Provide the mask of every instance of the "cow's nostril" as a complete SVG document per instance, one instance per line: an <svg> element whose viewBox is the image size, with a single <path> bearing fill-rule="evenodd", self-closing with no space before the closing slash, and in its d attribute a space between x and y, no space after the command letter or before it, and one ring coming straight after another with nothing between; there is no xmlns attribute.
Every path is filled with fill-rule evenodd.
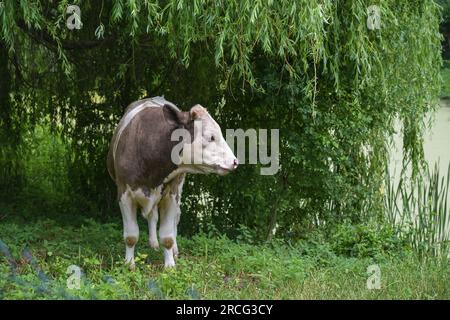
<svg viewBox="0 0 450 320"><path fill-rule="evenodd" d="M238 159L236 157L234 160L234 168L236 169L239 163Z"/></svg>

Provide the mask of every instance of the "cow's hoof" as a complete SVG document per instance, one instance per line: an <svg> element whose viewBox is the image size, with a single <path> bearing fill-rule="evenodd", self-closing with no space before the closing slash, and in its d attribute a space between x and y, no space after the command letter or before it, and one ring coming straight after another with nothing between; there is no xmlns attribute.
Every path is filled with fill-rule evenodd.
<svg viewBox="0 0 450 320"><path fill-rule="evenodd" d="M149 243L150 247L156 250L160 249L159 248L159 242L156 240L150 240Z"/></svg>

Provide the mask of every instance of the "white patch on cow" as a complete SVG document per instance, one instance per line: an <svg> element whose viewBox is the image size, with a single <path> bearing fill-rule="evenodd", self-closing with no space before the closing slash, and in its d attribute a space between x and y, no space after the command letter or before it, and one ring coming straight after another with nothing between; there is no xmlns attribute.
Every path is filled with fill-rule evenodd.
<svg viewBox="0 0 450 320"><path fill-rule="evenodd" d="M162 185L150 190L150 195L148 196L144 193L142 189L140 188L133 190L127 185L129 189L130 194L134 201L142 208L141 213L144 218L148 219L152 210L157 204L161 198L162 190Z"/></svg>

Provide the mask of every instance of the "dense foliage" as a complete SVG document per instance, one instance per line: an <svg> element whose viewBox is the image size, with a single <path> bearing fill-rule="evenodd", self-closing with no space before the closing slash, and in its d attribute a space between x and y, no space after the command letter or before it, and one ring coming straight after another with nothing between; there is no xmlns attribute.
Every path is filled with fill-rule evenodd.
<svg viewBox="0 0 450 320"><path fill-rule="evenodd" d="M49 203L49 187L59 192L50 211L116 213L114 186L106 171L105 156L112 131L126 106L140 97L162 95L186 109L196 103L206 106L224 128L280 128L281 169L275 176L261 176L257 165L244 165L235 173L224 178L209 176L190 176L185 190L180 233L189 234L212 223L222 232L234 233L239 224L245 225L259 239L268 237L275 226L280 237L298 238L317 226L345 220L357 222L369 216L377 217L382 204L382 188L389 140L396 117L403 119L405 158L418 171L423 157L422 145L423 115L434 107L439 90L440 44L438 5L432 0L345 1L319 0L285 1L260 0L70 1L81 8L82 29L69 30L66 26L68 1L1 1L0 15L0 203L11 203L15 197L41 206ZM381 28L373 30L367 28L367 7L375 4L380 8ZM55 138L35 140L50 128ZM34 194L23 196L24 189Z"/></svg>
<svg viewBox="0 0 450 320"><path fill-rule="evenodd" d="M437 0L437 3L441 6L442 16L442 20L440 26L440 31L443 35L442 47L443 55L444 59L450 59L450 1L448 0Z"/></svg>

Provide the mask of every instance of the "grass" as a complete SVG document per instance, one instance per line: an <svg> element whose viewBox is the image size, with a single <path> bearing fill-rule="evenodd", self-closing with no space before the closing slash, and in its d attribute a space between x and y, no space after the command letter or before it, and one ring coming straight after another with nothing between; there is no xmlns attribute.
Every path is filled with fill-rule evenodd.
<svg viewBox="0 0 450 320"><path fill-rule="evenodd" d="M142 230L137 250L137 269L132 273L122 263L124 246L121 235L121 226L115 222L100 223L90 219L75 218L68 221L63 218L56 220L36 218L25 223L15 218L6 217L0 224L0 298L5 299L450 299L450 270L448 260L429 259L425 260L419 259L413 251L401 246L395 249L367 254L367 249L356 254L341 254L346 250L336 250L347 243L342 238L350 237L345 228L339 232L340 240L330 244L319 238L294 244L288 244L277 241L258 245L232 241L223 236L210 236L200 234L190 239L179 237L181 253L176 269L163 269L162 253L150 249L147 244L146 230ZM377 264L381 271L381 287L377 290L367 290L368 266ZM81 289L67 289L68 269L72 264L82 268ZM357 237L365 237L360 232Z"/></svg>

